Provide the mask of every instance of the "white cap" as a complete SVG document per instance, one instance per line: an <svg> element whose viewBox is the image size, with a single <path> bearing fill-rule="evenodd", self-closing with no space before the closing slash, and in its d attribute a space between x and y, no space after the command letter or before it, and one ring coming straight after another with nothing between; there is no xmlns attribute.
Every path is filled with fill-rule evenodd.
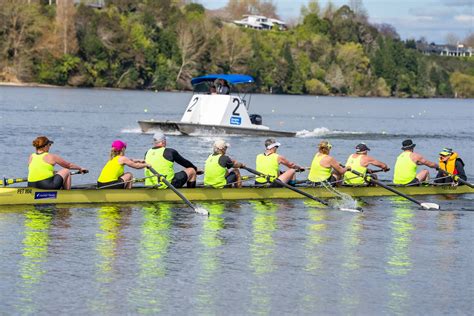
<svg viewBox="0 0 474 316"><path fill-rule="evenodd" d="M214 142L213 147L214 149L218 149L220 150L230 147L230 144L229 144L222 139L219 139Z"/></svg>
<svg viewBox="0 0 474 316"><path fill-rule="evenodd" d="M158 132L156 132L153 136L154 141L157 142L165 141L166 139L166 137L164 133L160 131Z"/></svg>
<svg viewBox="0 0 474 316"><path fill-rule="evenodd" d="M265 148L268 150L272 149L272 148L281 146L281 144L274 139L272 138L270 138L265 141Z"/></svg>

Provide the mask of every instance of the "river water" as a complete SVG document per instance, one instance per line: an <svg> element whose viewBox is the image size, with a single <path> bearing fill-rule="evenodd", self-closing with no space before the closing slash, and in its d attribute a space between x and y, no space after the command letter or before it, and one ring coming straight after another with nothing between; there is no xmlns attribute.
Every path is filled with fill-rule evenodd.
<svg viewBox="0 0 474 316"><path fill-rule="evenodd" d="M364 207L364 213L350 213L323 209L305 200L247 201L198 204L212 212L209 218L192 213L182 204L155 203L126 205L28 206L0 207L0 313L9 314L233 314L472 314L474 310L474 209L472 196L447 197L427 196L419 199L440 204L443 211L425 211L400 198L364 198L357 202ZM434 161L442 147L453 147L465 161L468 177L474 179L473 130L474 100L428 99L424 100L402 99L253 95L249 112L261 114L265 125L278 129L299 132L297 138L281 138L279 153L302 165L309 166L319 140L328 138L333 145L333 155L343 163L359 141L367 142L373 156L393 166L403 138L413 138L417 151ZM128 143L127 156L141 159L152 140L151 135L140 133L136 121L140 119L179 120L190 97L190 93L163 93L128 91L76 89L0 87L0 121L2 128L0 177L26 176L28 155L32 152L31 141L42 133L55 141L51 151L90 170L90 174L73 177L73 184L93 183L106 160L111 141L119 137ZM202 168L215 136L204 135L199 137L170 136L167 144ZM263 150L264 138L225 137L231 145L229 155L253 167L255 155ZM384 179L392 179L390 173L379 175Z"/></svg>

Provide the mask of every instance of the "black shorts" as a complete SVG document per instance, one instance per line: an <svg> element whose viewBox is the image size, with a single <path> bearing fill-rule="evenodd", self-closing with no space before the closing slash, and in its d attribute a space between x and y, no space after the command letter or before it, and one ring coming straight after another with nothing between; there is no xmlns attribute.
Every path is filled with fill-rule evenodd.
<svg viewBox="0 0 474 316"><path fill-rule="evenodd" d="M57 174L53 176L53 177L39 181L33 182L28 182L28 186L40 189L44 189L48 190L55 189L53 190L61 189L63 186L64 179L58 174Z"/></svg>
<svg viewBox="0 0 474 316"><path fill-rule="evenodd" d="M405 184L405 186L414 186L419 185L421 184L419 180L415 177L414 179L409 182L410 183Z"/></svg>
<svg viewBox="0 0 474 316"><path fill-rule="evenodd" d="M228 184L224 186L226 187L231 187L232 184L236 182L237 182L237 176L235 172L233 171L229 173L226 177L226 182Z"/></svg>
<svg viewBox="0 0 474 316"><path fill-rule="evenodd" d="M174 187L179 188L183 187L187 182L188 181L188 177L185 171L181 171L177 173L176 172L173 179L171 182L171 183Z"/></svg>
<svg viewBox="0 0 474 316"><path fill-rule="evenodd" d="M332 174L328 179L324 181L330 183L331 186L336 186L336 179ZM308 185L311 186L323 186L322 183L322 182L316 182L308 181Z"/></svg>
<svg viewBox="0 0 474 316"><path fill-rule="evenodd" d="M97 186L98 188L111 189L124 189L126 185L123 179L121 178L118 179L113 181L103 183L101 182L97 182Z"/></svg>

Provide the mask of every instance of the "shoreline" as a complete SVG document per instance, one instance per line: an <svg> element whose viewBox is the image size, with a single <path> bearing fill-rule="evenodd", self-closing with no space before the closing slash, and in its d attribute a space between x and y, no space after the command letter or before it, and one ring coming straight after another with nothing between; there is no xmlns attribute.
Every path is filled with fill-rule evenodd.
<svg viewBox="0 0 474 316"><path fill-rule="evenodd" d="M166 92L183 93L192 92L192 90L162 90L140 89L129 89L106 87L88 87L66 86L62 86L49 84L45 84L29 82L10 82L0 81L0 86L15 87L29 87L50 88L73 89L88 89L103 90L126 91L134 91L161 92ZM470 98L461 98L441 96L437 97L426 97L410 96L404 97L390 96L386 97L374 96L361 96L341 94L318 95L304 94L300 94L300 96L328 97L338 97L361 98L376 98L399 99L444 99L463 100L467 100ZM278 95L276 94L260 92L256 94L271 95ZM293 95L291 94L280 94L283 95Z"/></svg>

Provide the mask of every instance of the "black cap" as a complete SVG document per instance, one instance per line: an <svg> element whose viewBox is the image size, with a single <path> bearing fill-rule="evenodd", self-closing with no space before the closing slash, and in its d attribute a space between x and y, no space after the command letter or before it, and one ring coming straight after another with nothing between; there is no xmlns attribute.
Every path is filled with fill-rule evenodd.
<svg viewBox="0 0 474 316"><path fill-rule="evenodd" d="M357 152L361 152L370 151L370 147L369 149L368 147L365 143L361 143L359 144L355 147L356 151Z"/></svg>
<svg viewBox="0 0 474 316"><path fill-rule="evenodd" d="M401 149L404 150L412 149L416 146L411 139L407 139L402 142L402 146Z"/></svg>

